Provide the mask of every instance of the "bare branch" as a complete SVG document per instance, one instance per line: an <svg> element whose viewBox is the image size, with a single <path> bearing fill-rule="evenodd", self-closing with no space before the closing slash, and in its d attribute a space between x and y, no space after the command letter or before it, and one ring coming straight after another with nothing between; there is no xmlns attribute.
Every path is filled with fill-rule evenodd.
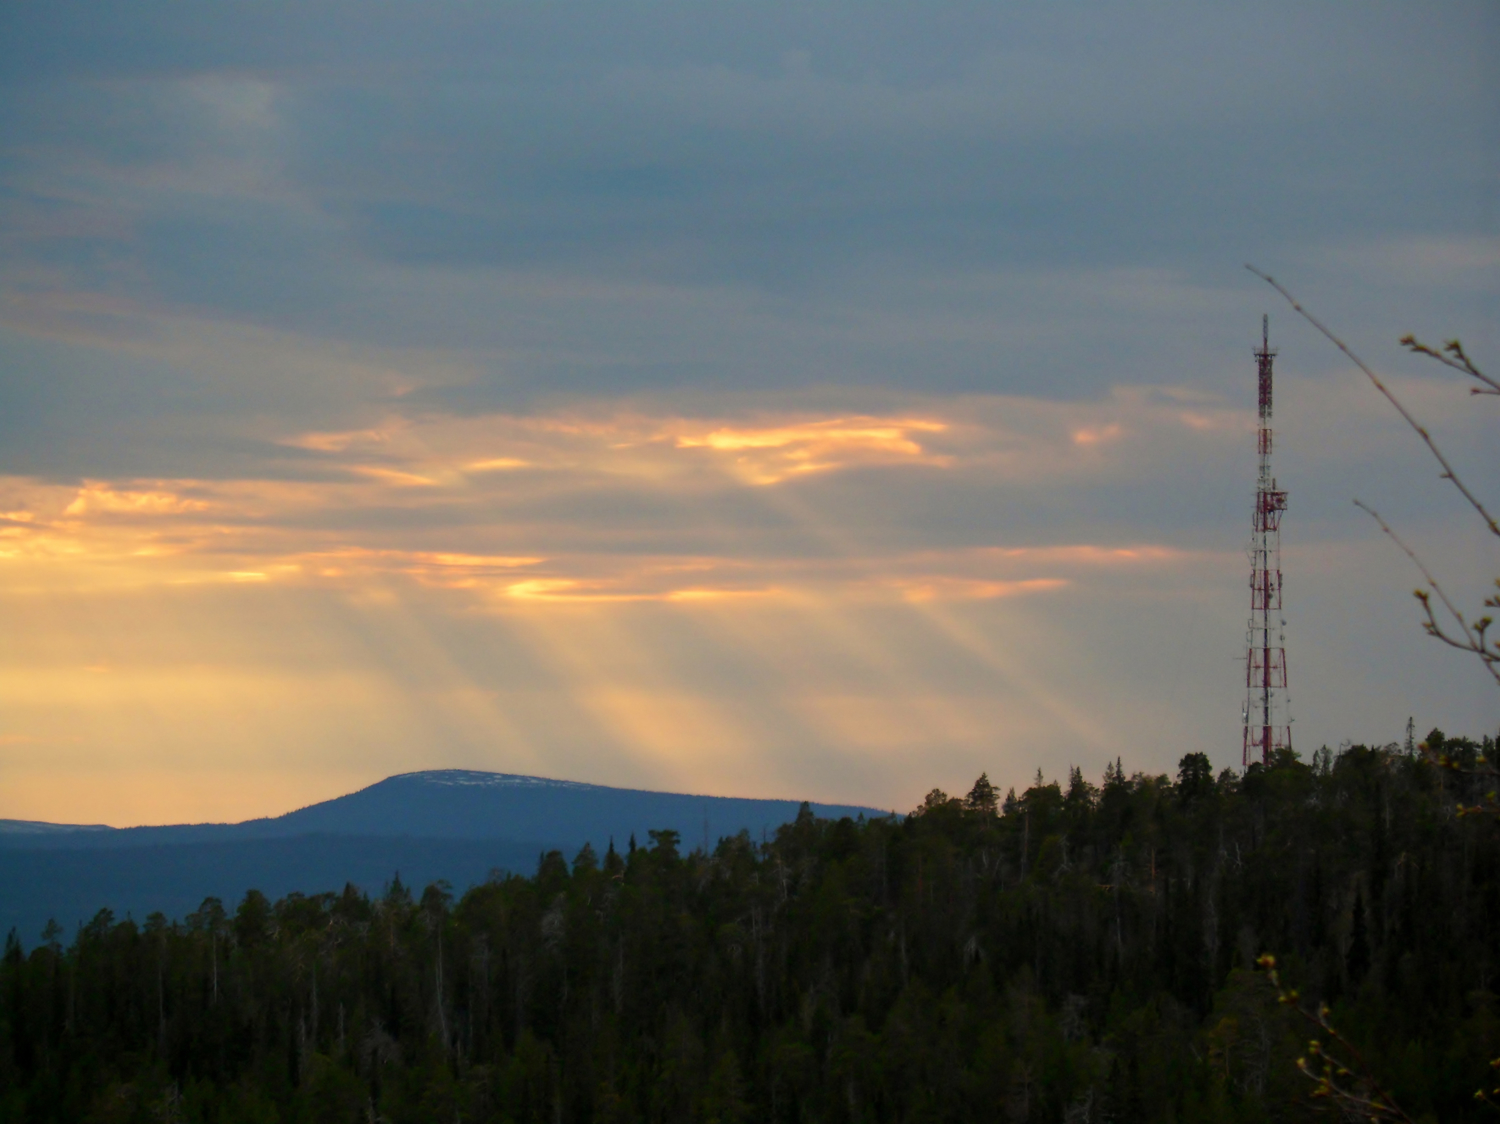
<svg viewBox="0 0 1500 1124"><path fill-rule="evenodd" d="M1453 468L1427 431L1411 414L1370 367L1351 351L1349 347L1303 307L1287 289L1270 276L1247 264L1245 268L1273 287L1286 299L1293 309L1329 340L1357 366L1422 439L1443 469L1442 478L1450 480L1468 502L1482 517L1491 533L1500 538L1500 526L1457 475ZM1460 346L1456 353L1462 357L1463 353ZM1472 366L1458 368L1472 371Z"/></svg>
<svg viewBox="0 0 1500 1124"><path fill-rule="evenodd" d="M1409 1124L1416 1124L1394 1098L1378 1081L1358 1048L1331 1024L1329 1007L1323 1003L1313 1012L1303 1006L1298 991L1283 986L1274 956L1266 954L1258 958L1257 967L1264 971L1277 992L1279 1004L1291 1008L1339 1046L1343 1052L1342 1058L1329 1051L1317 1038L1308 1043L1308 1053L1317 1060L1310 1063L1306 1057L1298 1059L1297 1068L1314 1082L1313 1098L1331 1100L1343 1113L1372 1121L1403 1121Z"/></svg>
<svg viewBox="0 0 1500 1124"><path fill-rule="evenodd" d="M1374 509L1357 499L1353 503L1373 518L1381 528L1415 564L1441 603L1457 624L1462 634L1462 639L1455 638L1446 633L1434 616L1429 593L1419 590L1414 594L1426 612L1425 630L1432 636L1457 649L1473 653L1480 658L1491 675L1500 683L1500 649L1491 652L1485 634L1491 622L1489 618L1483 618L1472 626L1462 615L1422 560L1408 544L1404 542Z"/></svg>
<svg viewBox="0 0 1500 1124"><path fill-rule="evenodd" d="M1500 382L1484 374L1475 367L1464 351L1461 342L1456 339L1448 341L1441 351L1420 342L1410 333L1398 342L1414 353L1428 356L1451 368L1467 374L1486 385L1472 388L1470 394L1483 394L1500 395Z"/></svg>
<svg viewBox="0 0 1500 1124"><path fill-rule="evenodd" d="M1468 635L1469 629L1462 615L1442 590L1438 582L1420 558L1394 531L1375 510L1356 498L1354 505L1369 514L1379 525L1384 533L1390 537L1408 556L1418 568L1423 576L1460 627Z"/></svg>

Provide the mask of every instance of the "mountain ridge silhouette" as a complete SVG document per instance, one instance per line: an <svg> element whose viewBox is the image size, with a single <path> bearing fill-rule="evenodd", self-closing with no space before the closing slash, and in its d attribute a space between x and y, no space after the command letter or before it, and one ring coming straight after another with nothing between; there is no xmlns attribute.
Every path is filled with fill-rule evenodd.
<svg viewBox="0 0 1500 1124"><path fill-rule="evenodd" d="M0 930L33 936L52 918L67 928L88 921L101 907L139 920L156 911L180 919L211 895L231 907L252 887L272 897L341 889L347 881L376 893L398 873L409 885L422 886L442 878L461 890L497 872L530 873L546 850L562 850L569 858L587 842L601 854L612 841L620 850L652 830L677 830L685 849L712 845L743 830L758 839L797 817L803 802L630 789L523 775L448 769L397 774L353 792L279 815L232 823L158 825L123 828L0 819ZM823 818L870 818L890 814L866 806L808 803L811 812Z"/></svg>

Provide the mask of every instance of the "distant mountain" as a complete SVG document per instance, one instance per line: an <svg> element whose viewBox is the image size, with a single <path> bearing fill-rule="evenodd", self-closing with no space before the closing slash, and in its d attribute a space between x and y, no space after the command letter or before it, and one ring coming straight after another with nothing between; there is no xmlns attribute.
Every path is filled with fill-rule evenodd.
<svg viewBox="0 0 1500 1124"><path fill-rule="evenodd" d="M689 848L746 830L757 836L795 818L800 804L795 801L706 796L627 789L519 775L463 770L436 770L395 775L361 790L279 816L228 824L195 824L125 828L41 823L32 821L0 821L0 848L68 847L107 848L287 838L308 835L538 841L565 848L592 842L601 852L611 837L622 847L633 832L644 842L646 830L670 828L679 831ZM887 815L869 807L812 804L813 813L826 818Z"/></svg>
<svg viewBox="0 0 1500 1124"><path fill-rule="evenodd" d="M51 917L69 929L104 907L141 919L154 910L179 918L209 896L221 897L230 908L252 887L274 898L293 891L310 893L340 889L348 881L375 893L397 873L416 888L444 878L461 890L497 869L530 873L543 851L559 848L570 857L588 841L602 854L611 841L624 850L633 834L644 846L649 830L678 830L686 850L745 830L757 839L796 817L799 802L706 796L627 789L525 776L462 770L440 770L396 775L356 792L276 817L231 823L125 828L0 820L0 933L15 925L29 943ZM876 817L888 814L868 807L812 804L818 817Z"/></svg>

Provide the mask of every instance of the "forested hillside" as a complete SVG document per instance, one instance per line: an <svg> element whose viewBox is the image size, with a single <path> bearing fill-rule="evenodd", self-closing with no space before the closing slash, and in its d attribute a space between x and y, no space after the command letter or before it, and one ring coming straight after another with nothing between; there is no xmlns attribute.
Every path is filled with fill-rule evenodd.
<svg viewBox="0 0 1500 1124"><path fill-rule="evenodd" d="M1467 782L1397 748L1355 748L1214 777L1203 755L1185 757L1176 779L1110 770L1097 788L1080 775L999 797L982 777L965 799L934 793L904 820L825 821L806 813L764 845L743 835L688 854L670 831L621 849L544 856L534 877L499 877L456 898L443 885L288 897L274 904L254 891L236 906L210 900L189 917L132 922L101 913L65 947L54 926L33 949L10 936L0 968L0 1119L7 1121L550 1121L1243 1121L1323 1118L1294 1064L1309 1035L1252 965L1259 952L1275 952L1288 982L1323 1000L1413 1117L1478 1119L1474 1094L1500 1049L1500 827L1484 816L1458 817ZM1432 733L1428 741L1462 761L1485 748Z"/></svg>

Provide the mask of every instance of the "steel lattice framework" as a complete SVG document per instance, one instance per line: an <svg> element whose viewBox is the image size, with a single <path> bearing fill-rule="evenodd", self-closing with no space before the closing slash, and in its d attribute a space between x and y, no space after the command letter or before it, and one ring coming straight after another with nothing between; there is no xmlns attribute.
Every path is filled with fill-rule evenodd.
<svg viewBox="0 0 1500 1124"><path fill-rule="evenodd" d="M1276 354L1269 346L1267 317L1263 317L1262 347L1256 354L1259 384L1259 472L1253 517L1253 534L1248 550L1251 562L1251 613L1247 629L1246 698L1243 714L1243 763L1246 768L1254 761L1269 763L1275 750L1291 747L1291 724L1287 704L1287 668L1283 634L1280 523L1287 506L1287 493L1279 489L1271 470L1273 362Z"/></svg>

